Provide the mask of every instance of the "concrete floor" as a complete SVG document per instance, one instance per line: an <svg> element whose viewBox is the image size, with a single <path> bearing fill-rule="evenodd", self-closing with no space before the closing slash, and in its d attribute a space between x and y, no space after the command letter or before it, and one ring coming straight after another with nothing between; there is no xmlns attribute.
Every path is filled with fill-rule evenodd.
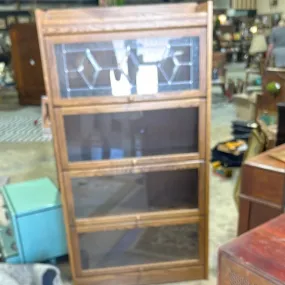
<svg viewBox="0 0 285 285"><path fill-rule="evenodd" d="M210 187L210 237L209 241L210 247L210 253L209 257L210 265L210 275L209 280L205 281L185 282L179 284L208 285L216 284L217 252L219 246L227 242L231 239L235 237L237 225L237 211L233 199L233 193L236 177L228 180L224 180L211 174ZM9 176L11 182L16 182L41 177L50 177L56 184L56 171L52 145L51 142L8 142L2 141L0 144L0 176ZM214 90L213 95L211 141L212 146L218 142L230 138L230 128L231 122L235 117L234 105L228 103L224 97L220 94L220 90ZM15 103L13 108L10 103L10 107L0 105L0 119L7 113L15 112L15 114L30 112L31 107L19 108ZM229 76L238 77L244 76L242 70L235 66L229 73ZM68 266L61 266L66 284L70 284L69 280L70 276ZM32 107L35 118L40 116L40 108L36 107ZM0 138L4 134L0 126Z"/></svg>

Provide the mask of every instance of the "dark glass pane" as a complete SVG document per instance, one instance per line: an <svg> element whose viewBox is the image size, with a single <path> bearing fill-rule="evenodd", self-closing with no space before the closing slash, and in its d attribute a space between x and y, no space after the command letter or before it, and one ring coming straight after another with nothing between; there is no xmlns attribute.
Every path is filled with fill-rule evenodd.
<svg viewBox="0 0 285 285"><path fill-rule="evenodd" d="M102 113L91 115L72 115L64 116L64 125L66 134L68 154L69 160L73 162L78 161L86 161L108 159L116 159L157 155L177 154L182 153L198 152L198 107L185 109L169 109L149 111L144 111L113 113Z"/></svg>
<svg viewBox="0 0 285 285"><path fill-rule="evenodd" d="M79 239L81 254L81 264L83 269L92 269L101 268L144 264L162 262L167 262L180 260L199 259L199 237L198 224L191 224L189 225L179 225L145 228L141 228L130 230L120 230L81 234Z"/></svg>
<svg viewBox="0 0 285 285"><path fill-rule="evenodd" d="M131 40L118 40L106 42L59 44L55 46L60 85L61 98L69 98L95 96L127 96L133 94L153 94L160 92L178 91L195 89L199 89L199 37L183 37L179 38L146 38Z"/></svg>
<svg viewBox="0 0 285 285"><path fill-rule="evenodd" d="M152 172L147 173L100 177L72 178L72 189L75 207L75 214L76 218L85 218L112 215L137 213L138 212L147 212L176 209L189 209L198 208L198 169L191 169L189 170Z"/></svg>

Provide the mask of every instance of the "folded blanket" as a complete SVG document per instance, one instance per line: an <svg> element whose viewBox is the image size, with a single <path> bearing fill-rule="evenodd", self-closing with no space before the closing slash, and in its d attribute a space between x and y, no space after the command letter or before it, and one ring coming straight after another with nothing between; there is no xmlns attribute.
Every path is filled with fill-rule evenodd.
<svg viewBox="0 0 285 285"><path fill-rule="evenodd" d="M55 267L51 265L47 264L25 264L15 265L3 263L0 263L0 284L3 285L62 285L60 274L60 271Z"/></svg>

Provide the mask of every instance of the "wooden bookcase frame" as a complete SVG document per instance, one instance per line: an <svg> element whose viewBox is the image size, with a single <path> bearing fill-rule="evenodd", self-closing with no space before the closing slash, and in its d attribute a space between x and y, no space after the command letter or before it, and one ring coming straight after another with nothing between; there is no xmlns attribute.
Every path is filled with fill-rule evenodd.
<svg viewBox="0 0 285 285"><path fill-rule="evenodd" d="M205 256L204 251L205 250L204 243L204 237L205 233L204 224L204 219L197 216L194 217L174 218L154 219L150 219L147 221L142 221L134 223L129 223L119 224L115 223L105 227L103 223L99 226L82 225L72 229L72 234L73 238L74 246L73 250L77 252L76 257L76 264L78 265L76 268L77 276L88 277L88 276L97 275L120 274L120 273L137 272L137 273L151 269L154 270L159 270L165 269L170 267L193 266L203 266L205 261L204 260ZM100 269L96 269L82 270L80 263L80 253L79 240L78 235L80 234L106 231L115 230L129 230L137 228L154 227L164 226L179 225L187 225L190 224L197 224L198 228L199 248L198 250L199 254L199 258L197 259L181 260L169 262L160 262L149 264L143 264L127 266L104 268Z"/></svg>
<svg viewBox="0 0 285 285"><path fill-rule="evenodd" d="M177 161L183 161L205 159L205 151L204 144L206 136L205 115L206 102L203 98L199 100L193 99L191 100L187 100L154 102L150 104L148 102L127 104L107 105L96 105L90 106L62 108L63 109L57 108L54 112L57 124L58 137L60 138L60 146L62 150L60 154L62 167L65 170L88 169L117 166L115 167L121 167L152 164L155 163L161 163ZM63 117L67 115L95 114L104 113L112 113L153 110L173 109L176 108L198 108L198 131L199 135L198 142L198 152L192 153L150 156L146 156L139 158L127 158L110 160L69 162L68 155Z"/></svg>
<svg viewBox="0 0 285 285"><path fill-rule="evenodd" d="M65 188L65 191L67 195L69 207L69 226L76 226L77 228L84 227L96 227L100 228L103 224L105 229L110 225L114 224L127 223L132 224L136 226L138 222L146 222L153 219L160 220L171 217L172 218L182 218L196 216L203 216L205 211L204 198L205 182L204 184L205 165L200 161L187 161L189 162L184 162L161 164L157 164L144 166L126 167L118 169L114 169L110 168L108 169L84 170L78 171L64 172L63 176ZM76 218L74 208L74 202L72 190L71 179L76 178L108 176L113 176L127 174L134 174L161 171L186 170L190 170L193 169L198 169L198 189L196 189L198 193L198 209L169 210L154 212L148 212L104 217L82 218ZM189 185L189 189L191 189L191 185Z"/></svg>
<svg viewBox="0 0 285 285"><path fill-rule="evenodd" d="M61 190L71 269L74 282L79 285L92 284L108 285L112 282L127 284L147 284L175 282L208 278L208 226L210 138L211 106L212 46L212 15L213 5L210 1L200 5L196 3L118 7L62 10L36 11L36 19L42 59L45 83L49 104L60 190ZM161 93L150 95L134 95L122 97L105 96L97 97L64 99L60 98L59 82L54 48L56 44L80 42L101 41L119 39L128 39L154 36L199 36L200 53L199 66L200 80L199 89L179 92ZM188 108L195 106L199 108L199 152L195 153L108 161L76 163L69 163L67 157L66 144L63 120L63 116L69 114L83 114L137 110L145 110L173 108ZM130 173L140 173L159 170L192 169L198 169L199 177L199 209L189 210L179 210L106 217L99 217L87 219L75 219L70 177L82 177ZM166 225L181 225L195 223L199 225L199 260L179 260L172 262L106 268L90 270L82 270L80 260L79 243L78 234L115 229L130 229Z"/></svg>

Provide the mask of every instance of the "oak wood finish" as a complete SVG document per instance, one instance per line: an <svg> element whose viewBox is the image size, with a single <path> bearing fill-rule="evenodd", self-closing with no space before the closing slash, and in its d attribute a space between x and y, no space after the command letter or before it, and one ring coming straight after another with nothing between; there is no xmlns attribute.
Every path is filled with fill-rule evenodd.
<svg viewBox="0 0 285 285"><path fill-rule="evenodd" d="M61 192L72 274L75 284L106 284L122 282L126 284L151 284L208 278L208 201L210 144L209 143L211 114L212 32L212 2L201 4L180 4L100 8L65 10L35 11L40 44L46 90L48 99L60 188ZM148 94L117 96L87 96L66 98L62 97L60 83L61 75L58 70L58 60L55 47L64 44L76 44L103 43L111 40L134 40L144 38L172 38L193 37L198 38L199 50L199 87L191 90L181 90ZM198 151L196 152L116 159L107 159L84 161L69 161L65 121L66 116L81 115L115 114L134 112L156 111L169 109L186 110L193 108L198 109L198 122L194 122L198 130ZM75 203L71 180L75 178L84 179L94 178L119 177L126 175L141 175L167 171L172 172L194 170L198 173L197 180L198 186L195 190L198 194L198 208L164 210L115 215L108 215L79 218L75 215ZM91 234L118 233L122 231L133 231L165 228L197 225L198 247L198 258L181 259L163 262L162 257L160 262L87 269L82 266L80 236ZM190 184L188 191L192 191Z"/></svg>
<svg viewBox="0 0 285 285"><path fill-rule="evenodd" d="M63 151L60 153L61 157L62 168L65 170L87 169L91 169L95 167L102 167L107 168L115 165L118 166L132 166L178 161L176 162L184 161L205 159L205 146L204 144L206 136L206 127L205 123L206 111L206 101L202 99L198 100L184 100L165 102L157 102L150 104L145 102L143 103L123 104L117 105L109 105L82 107L73 107L55 110L55 114L60 138ZM147 157L135 158L128 159L128 158L121 159L93 161L84 162L78 161L74 162L70 162L68 158L68 153L66 144L67 140L65 133L65 129L63 119L65 115L113 113L153 110L170 109L174 109L177 108L198 108L199 117L198 118L198 129L199 133L198 144L198 153L179 154L159 155Z"/></svg>
<svg viewBox="0 0 285 285"><path fill-rule="evenodd" d="M239 285L252 284L268 285L273 284L277 285L285 284L285 265L284 260L285 248L284 244L285 230L285 216L284 214L241 236L220 248L219 253L219 265L218 284L220 285L241 284Z"/></svg>
<svg viewBox="0 0 285 285"><path fill-rule="evenodd" d="M117 224L123 222L123 224L127 223L131 223L135 225L154 219L161 220L168 218L183 218L203 216L205 212L204 198L205 180L204 182L205 172L205 168L204 163L192 161L190 162L183 162L177 163L161 164L142 166L126 167L118 169L111 169L113 168L106 169L82 171L77 171L65 172L64 177L66 190L69 194L68 196L69 204L71 205L69 215L69 225L76 225L78 228L83 227L94 227L102 225ZM166 210L157 212L146 213L142 212L138 212L134 214L127 214L116 216L110 216L92 217L76 219L76 216L74 210L74 197L73 199L71 180L72 178L95 177L115 176L127 174L134 174L151 173L159 171L189 170L190 169L198 169L198 189L196 189L198 196L198 209L173 209L171 212ZM195 191L189 184L189 191Z"/></svg>
<svg viewBox="0 0 285 285"><path fill-rule="evenodd" d="M242 177L240 198L239 219L239 227L238 231L239 235L279 215L283 212L284 204L285 176L285 163L272 157L271 154L276 153L285 149L285 144L272 149L248 160L245 163L242 167Z"/></svg>
<svg viewBox="0 0 285 285"><path fill-rule="evenodd" d="M111 280L115 280L119 283L124 284L149 284L181 282L185 280L196 280L204 278L204 270L203 266L182 266L180 267L168 267L167 269L159 270L147 270L139 272L126 273L103 275L95 276L91 277L77 278L75 280L76 284L85 285L91 285L95 284L102 285L109 285Z"/></svg>
<svg viewBox="0 0 285 285"><path fill-rule="evenodd" d="M203 218L192 217L190 218L181 218L177 219L173 218L168 219L160 220L153 219L148 221L143 222L129 223L108 225L104 226L102 223L100 227L94 226L78 227L76 234L74 231L74 240L76 245L77 243L76 249L78 252L77 256L80 256L79 247L79 242L78 235L81 234L101 232L110 231L117 230L115 231L124 230L140 229L149 228L154 228L164 226L169 226L173 225L177 226L182 225L197 224L199 229L199 245L198 243L199 259L180 260L168 262L158 262L146 264L133 265L112 267L108 268L83 270L80 267L78 274L83 277L98 275L107 275L111 273L120 274L118 273L137 272L141 272L146 271L152 269L161 269L159 270L167 269L171 266L173 267L191 266L204 265L204 248L203 244L204 236L204 222Z"/></svg>

